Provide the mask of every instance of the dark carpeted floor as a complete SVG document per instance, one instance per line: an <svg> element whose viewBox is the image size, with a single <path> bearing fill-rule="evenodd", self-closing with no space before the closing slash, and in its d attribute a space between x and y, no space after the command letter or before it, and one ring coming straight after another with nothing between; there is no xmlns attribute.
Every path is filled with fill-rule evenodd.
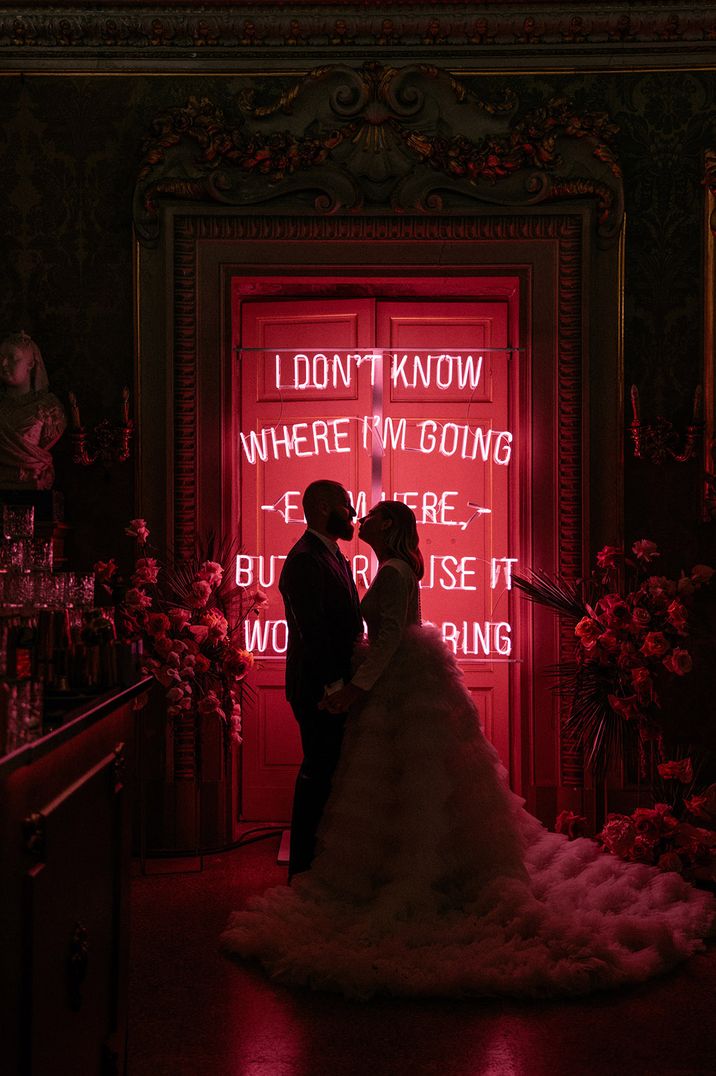
<svg viewBox="0 0 716 1076"><path fill-rule="evenodd" d="M424 1076L572 1076L595 1073L616 1076L713 1076L716 1072L716 946L666 976L636 988L565 1002L383 1000L361 1003L334 996L292 991L269 983L258 968L228 961L218 950L218 937L232 908L241 906L249 895L285 881L285 868L276 867L277 837L204 859L204 871L142 875L137 868L133 881L129 1048L128 1076Z"/></svg>

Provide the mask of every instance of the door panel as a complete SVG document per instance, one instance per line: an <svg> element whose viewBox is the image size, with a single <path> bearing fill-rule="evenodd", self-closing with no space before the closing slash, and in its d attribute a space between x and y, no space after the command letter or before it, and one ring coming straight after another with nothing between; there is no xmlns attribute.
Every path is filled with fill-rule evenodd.
<svg viewBox="0 0 716 1076"><path fill-rule="evenodd" d="M370 462L359 450L359 425L354 416L370 409L370 366L344 358L369 349L374 336L374 303L370 300L291 301L243 303L241 340L239 468L241 553L238 560L237 583L260 587L270 599L266 613L247 623L246 643L261 663L251 680L257 697L245 703L243 725L242 814L246 819L281 820L289 817L296 772L301 757L300 740L293 716L283 695L286 628L278 580L285 555L306 527L300 501L305 486L319 478L331 478L354 492L369 485ZM343 546L348 557L357 552L357 537L351 550ZM306 357L294 363L293 356L303 353Z"/></svg>
<svg viewBox="0 0 716 1076"><path fill-rule="evenodd" d="M515 467L507 422L511 380L507 350L510 338L508 303L497 301L312 300L306 301L246 301L242 305L239 464L242 548L236 580L244 586L258 585L269 595L269 610L247 627L246 643L262 663L252 680L257 700L245 705L242 795L245 819L287 819L301 744L282 690L286 627L277 582L284 556L305 527L299 500L304 487L318 477L330 477L347 486L360 515L380 496L404 500L416 511L427 569L421 592L423 618L438 624L457 655L488 735L507 764L509 759L510 663L513 658L504 558L518 556L508 545ZM355 538L350 551L360 591L369 583L374 566ZM492 558L503 568L493 580Z"/></svg>

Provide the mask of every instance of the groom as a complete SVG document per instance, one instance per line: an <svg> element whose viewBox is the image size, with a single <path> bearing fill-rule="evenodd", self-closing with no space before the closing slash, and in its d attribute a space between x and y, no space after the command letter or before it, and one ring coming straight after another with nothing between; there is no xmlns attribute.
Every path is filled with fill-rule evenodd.
<svg viewBox="0 0 716 1076"><path fill-rule="evenodd" d="M302 503L308 529L288 553L278 584L284 601L288 631L286 666L286 695L299 725L304 756L296 781L291 826L289 877L308 869L314 856L316 831L331 788L331 783L340 753L345 716L332 714L319 706L326 693L335 690L350 679L352 648L363 629L358 595L348 563L338 546L338 539L348 541L353 537L355 510L344 487L335 481L318 480L306 487Z"/></svg>

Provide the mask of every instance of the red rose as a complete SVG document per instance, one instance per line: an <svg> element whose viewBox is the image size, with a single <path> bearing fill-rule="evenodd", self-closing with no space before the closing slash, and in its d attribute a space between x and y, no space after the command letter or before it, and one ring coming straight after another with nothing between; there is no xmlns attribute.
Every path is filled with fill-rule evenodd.
<svg viewBox="0 0 716 1076"><path fill-rule="evenodd" d="M666 780L677 780L683 784L690 784L693 780L693 770L691 758L687 758L677 761L669 761L658 764L657 768L660 776Z"/></svg>
<svg viewBox="0 0 716 1076"><path fill-rule="evenodd" d="M641 648L641 652L648 657L661 657L666 654L670 647L669 641L662 632L649 632L646 636Z"/></svg>
<svg viewBox="0 0 716 1076"><path fill-rule="evenodd" d="M643 539L636 542L632 545L632 551L639 561L647 563L659 556L658 548L655 543L647 539Z"/></svg>
<svg viewBox="0 0 716 1076"><path fill-rule="evenodd" d="M193 608L200 608L205 606L211 594L211 587L209 583L203 580L195 580L191 585L188 598L188 604Z"/></svg>
<svg viewBox="0 0 716 1076"><path fill-rule="evenodd" d="M222 661L225 671L230 675L240 678L245 676L254 663L253 654L235 647L229 647L225 652Z"/></svg>
<svg viewBox="0 0 716 1076"><path fill-rule="evenodd" d="M622 858L626 858L630 856L637 834L634 824L627 816L610 814L607 821L597 837L609 852Z"/></svg>
<svg viewBox="0 0 716 1076"><path fill-rule="evenodd" d="M657 839L673 831L679 824L678 820L673 815L669 806L665 804L657 804L652 808L637 808L632 814L633 823L637 832L652 839Z"/></svg>
<svg viewBox="0 0 716 1076"><path fill-rule="evenodd" d="M156 636L165 635L169 630L171 626L169 619L164 613L152 613L148 615L146 623L146 631L152 636Z"/></svg>
<svg viewBox="0 0 716 1076"><path fill-rule="evenodd" d="M668 670L676 675L681 676L685 675L691 671L693 667L692 659L688 651L682 648L676 648L668 656L663 659L663 664Z"/></svg>
<svg viewBox="0 0 716 1076"><path fill-rule="evenodd" d="M632 612L632 626L638 631L645 629L651 621L651 614L644 606L636 605Z"/></svg>
<svg viewBox="0 0 716 1076"><path fill-rule="evenodd" d="M574 628L575 634L580 641L581 646L587 650L592 650L596 645L597 639L603 630L598 623L588 616L581 619Z"/></svg>
<svg viewBox="0 0 716 1076"><path fill-rule="evenodd" d="M197 673L207 673L211 667L211 662L204 655L199 653L195 657L195 669Z"/></svg>
<svg viewBox="0 0 716 1076"><path fill-rule="evenodd" d="M596 554L597 565L601 568L608 568L615 567L623 555L623 551L615 547L609 546L605 546Z"/></svg>
<svg viewBox="0 0 716 1076"><path fill-rule="evenodd" d="M570 810L564 810L560 812L555 821L555 832L567 835L571 841L585 835L588 823L586 817L577 814Z"/></svg>
<svg viewBox="0 0 716 1076"><path fill-rule="evenodd" d="M686 631L688 623L688 615L685 606L679 601L675 599L670 604L667 609L667 616L669 621L678 632L683 633Z"/></svg>

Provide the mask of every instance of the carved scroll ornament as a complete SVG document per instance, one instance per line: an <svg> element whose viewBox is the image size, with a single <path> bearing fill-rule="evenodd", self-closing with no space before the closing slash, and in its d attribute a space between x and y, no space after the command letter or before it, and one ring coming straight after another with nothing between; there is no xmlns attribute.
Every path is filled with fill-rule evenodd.
<svg viewBox="0 0 716 1076"><path fill-rule="evenodd" d="M157 240L161 202L210 204L240 207L304 208L320 214L385 209L395 212L430 213L460 210L477 203L519 208L556 200L587 198L597 202L599 236L607 243L619 233L623 210L621 174L614 146L617 130L605 113L579 113L567 99L556 98L520 114L517 96L509 90L498 100L483 100L441 68L422 64L398 69L368 62L358 69L342 65L316 68L273 101L258 105L256 90L240 94L230 115L209 99L190 98L184 106L167 110L156 118L144 148L144 156L135 191L135 225L142 242Z"/></svg>

